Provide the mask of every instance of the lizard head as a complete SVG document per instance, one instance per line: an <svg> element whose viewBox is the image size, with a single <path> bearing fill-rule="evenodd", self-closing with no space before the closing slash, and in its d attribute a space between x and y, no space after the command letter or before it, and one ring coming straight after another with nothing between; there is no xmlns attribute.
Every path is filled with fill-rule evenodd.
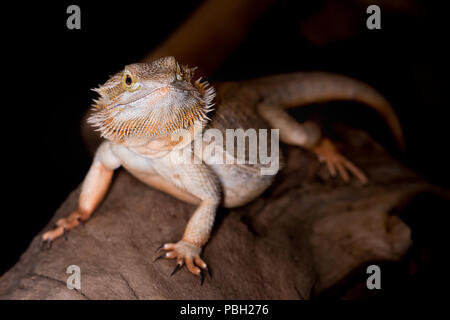
<svg viewBox="0 0 450 320"><path fill-rule="evenodd" d="M149 63L139 63L128 65L121 71L112 76L108 81L94 90L99 94L99 99L94 100L94 111L87 121L100 131L101 136L113 141L120 142L130 138L151 138L166 137L177 133L183 129L187 130L197 123L204 123L208 119L206 115L212 108L215 94L214 89L206 82L194 81L193 76L195 69L179 65L174 57L165 57Z"/></svg>

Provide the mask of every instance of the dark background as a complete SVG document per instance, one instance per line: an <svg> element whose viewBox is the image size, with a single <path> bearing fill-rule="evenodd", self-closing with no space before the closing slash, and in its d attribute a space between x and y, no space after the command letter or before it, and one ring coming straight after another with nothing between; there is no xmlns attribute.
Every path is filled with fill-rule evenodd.
<svg viewBox="0 0 450 320"><path fill-rule="evenodd" d="M47 223L68 194L81 182L90 164L90 158L80 136L80 121L95 95L91 90L128 63L136 62L170 34L201 1L96 2L78 1L23 3L2 10L3 31L2 42L3 89L2 118L3 138L2 155L4 175L2 196L3 212L0 227L1 244L0 275L16 262L31 240ZM426 1L393 1L404 6L382 8L382 30L366 29L366 5L357 6L357 0L327 1L295 1L281 0L269 9L253 27L245 41L208 81L245 79L273 73L313 70L337 72L363 80L378 89L394 106L404 127L408 151L403 155L398 153L382 121L373 113L357 105L340 103L340 108L330 108L326 119L343 122L366 130L396 156L430 182L443 187L450 187L448 143L449 115L447 98L444 94L448 54L444 44L449 41L444 8ZM419 198L404 219L413 229L414 245L402 263L386 265L382 292L369 295L376 298L404 298L417 297L427 292L426 298L435 297L445 276L446 234L445 224L450 213L448 205L437 200L434 207L424 206ZM362 274L355 274L352 288L338 288L323 297L368 297L359 286ZM81 30L67 30L66 25L66 7L77 3L81 8Z"/></svg>

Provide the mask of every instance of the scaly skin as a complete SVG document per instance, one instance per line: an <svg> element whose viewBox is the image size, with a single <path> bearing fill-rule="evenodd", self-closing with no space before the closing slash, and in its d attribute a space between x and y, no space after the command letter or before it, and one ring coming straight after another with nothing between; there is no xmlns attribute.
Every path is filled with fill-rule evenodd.
<svg viewBox="0 0 450 320"><path fill-rule="evenodd" d="M140 180L149 185L197 206L179 242L165 244L159 248L166 252L157 258L176 259L177 263L174 273L185 264L189 271L203 279L202 270L208 271L207 265L200 257L201 251L209 238L218 206L233 207L245 204L256 198L270 186L274 179L274 175L260 175L261 164L215 164L210 162L212 155L205 155L195 163L180 162L184 149L193 147L192 138L208 128L217 129L224 134L227 129L249 129L280 128L279 138L283 142L305 148L315 153L320 161L325 163L333 176L338 173L347 182L352 174L364 184L369 181L363 172L337 151L330 139L322 137L318 126L312 122L298 123L284 110L293 107L333 100L353 100L364 103L375 109L386 120L399 144L403 146L402 132L398 121L388 102L372 88L355 80L342 76L323 73L298 73L275 76L242 82L216 84L217 95L207 83L193 80L194 69L179 65L173 57L158 59L150 64L132 64L113 76L96 90L101 97L94 104L95 111L89 120L106 140L98 148L91 167L83 183L78 209L67 217L58 221L56 228L43 234L42 240L49 243L89 218L106 193L115 169L123 167ZM189 132L190 136L179 137L182 132ZM234 159L236 155L231 152L226 155Z"/></svg>

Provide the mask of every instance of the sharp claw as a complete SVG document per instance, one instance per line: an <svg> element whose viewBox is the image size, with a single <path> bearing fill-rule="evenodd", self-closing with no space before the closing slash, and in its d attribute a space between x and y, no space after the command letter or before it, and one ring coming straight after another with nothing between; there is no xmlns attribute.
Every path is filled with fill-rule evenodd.
<svg viewBox="0 0 450 320"><path fill-rule="evenodd" d="M199 272L201 287L203 285L204 279L203 273L200 269L200 274Z"/></svg>
<svg viewBox="0 0 450 320"><path fill-rule="evenodd" d="M205 266L205 268L204 268L207 272L207 273L211 278L212 276L211 270L207 267L209 266Z"/></svg>
<svg viewBox="0 0 450 320"><path fill-rule="evenodd" d="M63 236L66 241L68 240L66 228L64 226L63 231Z"/></svg>
<svg viewBox="0 0 450 320"><path fill-rule="evenodd" d="M153 262L155 262L160 259L163 258L165 258L167 255L167 253L165 253L159 256L155 259L154 260Z"/></svg>
<svg viewBox="0 0 450 320"><path fill-rule="evenodd" d="M82 218L78 217L77 220L84 228L85 224L81 219Z"/></svg>
<svg viewBox="0 0 450 320"><path fill-rule="evenodd" d="M46 240L41 239L40 244L40 248L43 249L44 248L44 244Z"/></svg>
<svg viewBox="0 0 450 320"><path fill-rule="evenodd" d="M46 240L45 243L45 247L46 249L50 249L51 247L52 241L50 239L50 238Z"/></svg>
<svg viewBox="0 0 450 320"><path fill-rule="evenodd" d="M172 276L178 271L181 269L181 264L177 264L174 269L170 275L171 276Z"/></svg>
<svg viewBox="0 0 450 320"><path fill-rule="evenodd" d="M165 244L161 244L155 251L155 253L162 249L163 248Z"/></svg>

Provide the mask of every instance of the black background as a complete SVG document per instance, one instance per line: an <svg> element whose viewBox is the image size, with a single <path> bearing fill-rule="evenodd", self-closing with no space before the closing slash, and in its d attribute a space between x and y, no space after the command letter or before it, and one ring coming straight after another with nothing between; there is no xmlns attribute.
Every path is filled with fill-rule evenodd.
<svg viewBox="0 0 450 320"><path fill-rule="evenodd" d="M90 90L127 64L137 61L166 37L184 20L200 1L174 1L112 2L62 1L51 3L42 2L22 3L2 9L2 65L3 69L2 108L2 158L4 175L2 197L3 208L0 226L1 245L0 274L12 266L36 234L42 229L65 198L82 180L90 164L90 158L82 142L79 130L81 118L95 96ZM382 13L382 30L370 30L365 27L366 13L361 11L358 29L352 37L317 47L298 35L299 23L313 14L320 8L322 1L286 1L280 1L256 23L245 41L209 80L214 81L243 79L282 72L319 70L343 73L365 81L383 93L394 106L404 127L408 151L403 155L398 155L382 121L372 113L354 105L330 110L327 117L366 130L426 179L442 187L450 187L448 141L449 117L446 82L448 53L445 47L448 40L444 8L419 0L423 10L418 14ZM391 267L392 289L386 296L393 297L399 292L410 298L425 290L436 292L445 273L445 222L450 214L448 206L438 203L434 208L422 207L419 199L414 206L415 213L407 221L413 228L413 239L417 242L408 257L419 263L419 270L414 276L406 275L409 261ZM77 3L81 8L81 30L67 30L66 25L66 7Z"/></svg>

